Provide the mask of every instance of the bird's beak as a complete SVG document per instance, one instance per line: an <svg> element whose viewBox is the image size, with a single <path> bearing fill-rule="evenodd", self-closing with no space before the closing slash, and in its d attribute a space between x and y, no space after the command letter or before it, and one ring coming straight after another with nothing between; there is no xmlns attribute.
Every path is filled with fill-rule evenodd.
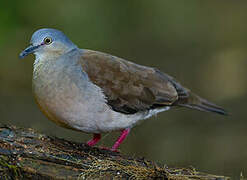
<svg viewBox="0 0 247 180"><path fill-rule="evenodd" d="M26 56L34 52L35 52L35 50L39 48L41 45L35 45L37 46L30 45L30 46L25 49L25 50L20 53L19 58L22 59Z"/></svg>

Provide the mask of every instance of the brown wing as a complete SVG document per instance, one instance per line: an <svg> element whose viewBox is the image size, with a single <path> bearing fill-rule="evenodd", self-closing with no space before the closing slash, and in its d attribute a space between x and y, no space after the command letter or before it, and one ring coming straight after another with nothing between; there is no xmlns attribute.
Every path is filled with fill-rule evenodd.
<svg viewBox="0 0 247 180"><path fill-rule="evenodd" d="M111 55L95 51L87 50L83 50L80 62L92 82L101 87L107 98L108 104L113 110L127 114L133 114L139 111L147 110L164 106L180 106L199 110L209 112L213 112L221 114L227 114L224 109L200 97L181 85L174 79L168 75L159 71L158 69L142 66Z"/></svg>
<svg viewBox="0 0 247 180"><path fill-rule="evenodd" d="M80 61L83 68L87 73L91 81L101 88L106 96L109 105L116 111L128 114L132 114L141 111L163 106L172 105L178 98L178 93L183 94L185 93L179 84L173 83L171 77L167 76L156 69L143 66L139 65L133 63L111 55L99 52L88 50L82 50L82 56Z"/></svg>

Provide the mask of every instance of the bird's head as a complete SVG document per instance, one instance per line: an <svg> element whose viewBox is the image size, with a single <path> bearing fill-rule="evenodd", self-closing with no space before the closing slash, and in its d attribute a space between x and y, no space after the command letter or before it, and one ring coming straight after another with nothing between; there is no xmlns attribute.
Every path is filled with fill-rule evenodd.
<svg viewBox="0 0 247 180"><path fill-rule="evenodd" d="M36 57L46 56L50 57L54 56L55 57L65 53L75 48L77 48L77 46L70 41L61 31L55 29L45 28L44 29L40 29L33 33L30 43L31 45L28 47L23 51L21 53L18 57L23 58L28 55L32 53L34 53Z"/></svg>

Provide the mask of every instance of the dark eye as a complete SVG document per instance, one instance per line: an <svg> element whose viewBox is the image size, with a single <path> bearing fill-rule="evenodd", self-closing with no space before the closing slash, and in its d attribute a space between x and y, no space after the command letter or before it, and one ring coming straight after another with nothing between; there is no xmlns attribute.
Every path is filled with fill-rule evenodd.
<svg viewBox="0 0 247 180"><path fill-rule="evenodd" d="M44 43L47 45L52 43L52 39L50 37L46 37L44 40Z"/></svg>

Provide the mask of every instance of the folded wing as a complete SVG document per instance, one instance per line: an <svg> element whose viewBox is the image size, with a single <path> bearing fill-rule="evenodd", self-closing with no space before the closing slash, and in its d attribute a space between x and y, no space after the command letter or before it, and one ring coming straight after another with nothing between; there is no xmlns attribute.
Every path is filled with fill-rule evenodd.
<svg viewBox="0 0 247 180"><path fill-rule="evenodd" d="M106 96L108 105L114 110L126 114L133 114L137 112L167 106L182 106L200 110L217 112L223 114L225 110L193 94L187 89L182 86L171 77L166 74L159 71L158 69L142 66L108 54L90 50L83 50L80 62L84 71L88 74L90 80L95 84L100 87Z"/></svg>

